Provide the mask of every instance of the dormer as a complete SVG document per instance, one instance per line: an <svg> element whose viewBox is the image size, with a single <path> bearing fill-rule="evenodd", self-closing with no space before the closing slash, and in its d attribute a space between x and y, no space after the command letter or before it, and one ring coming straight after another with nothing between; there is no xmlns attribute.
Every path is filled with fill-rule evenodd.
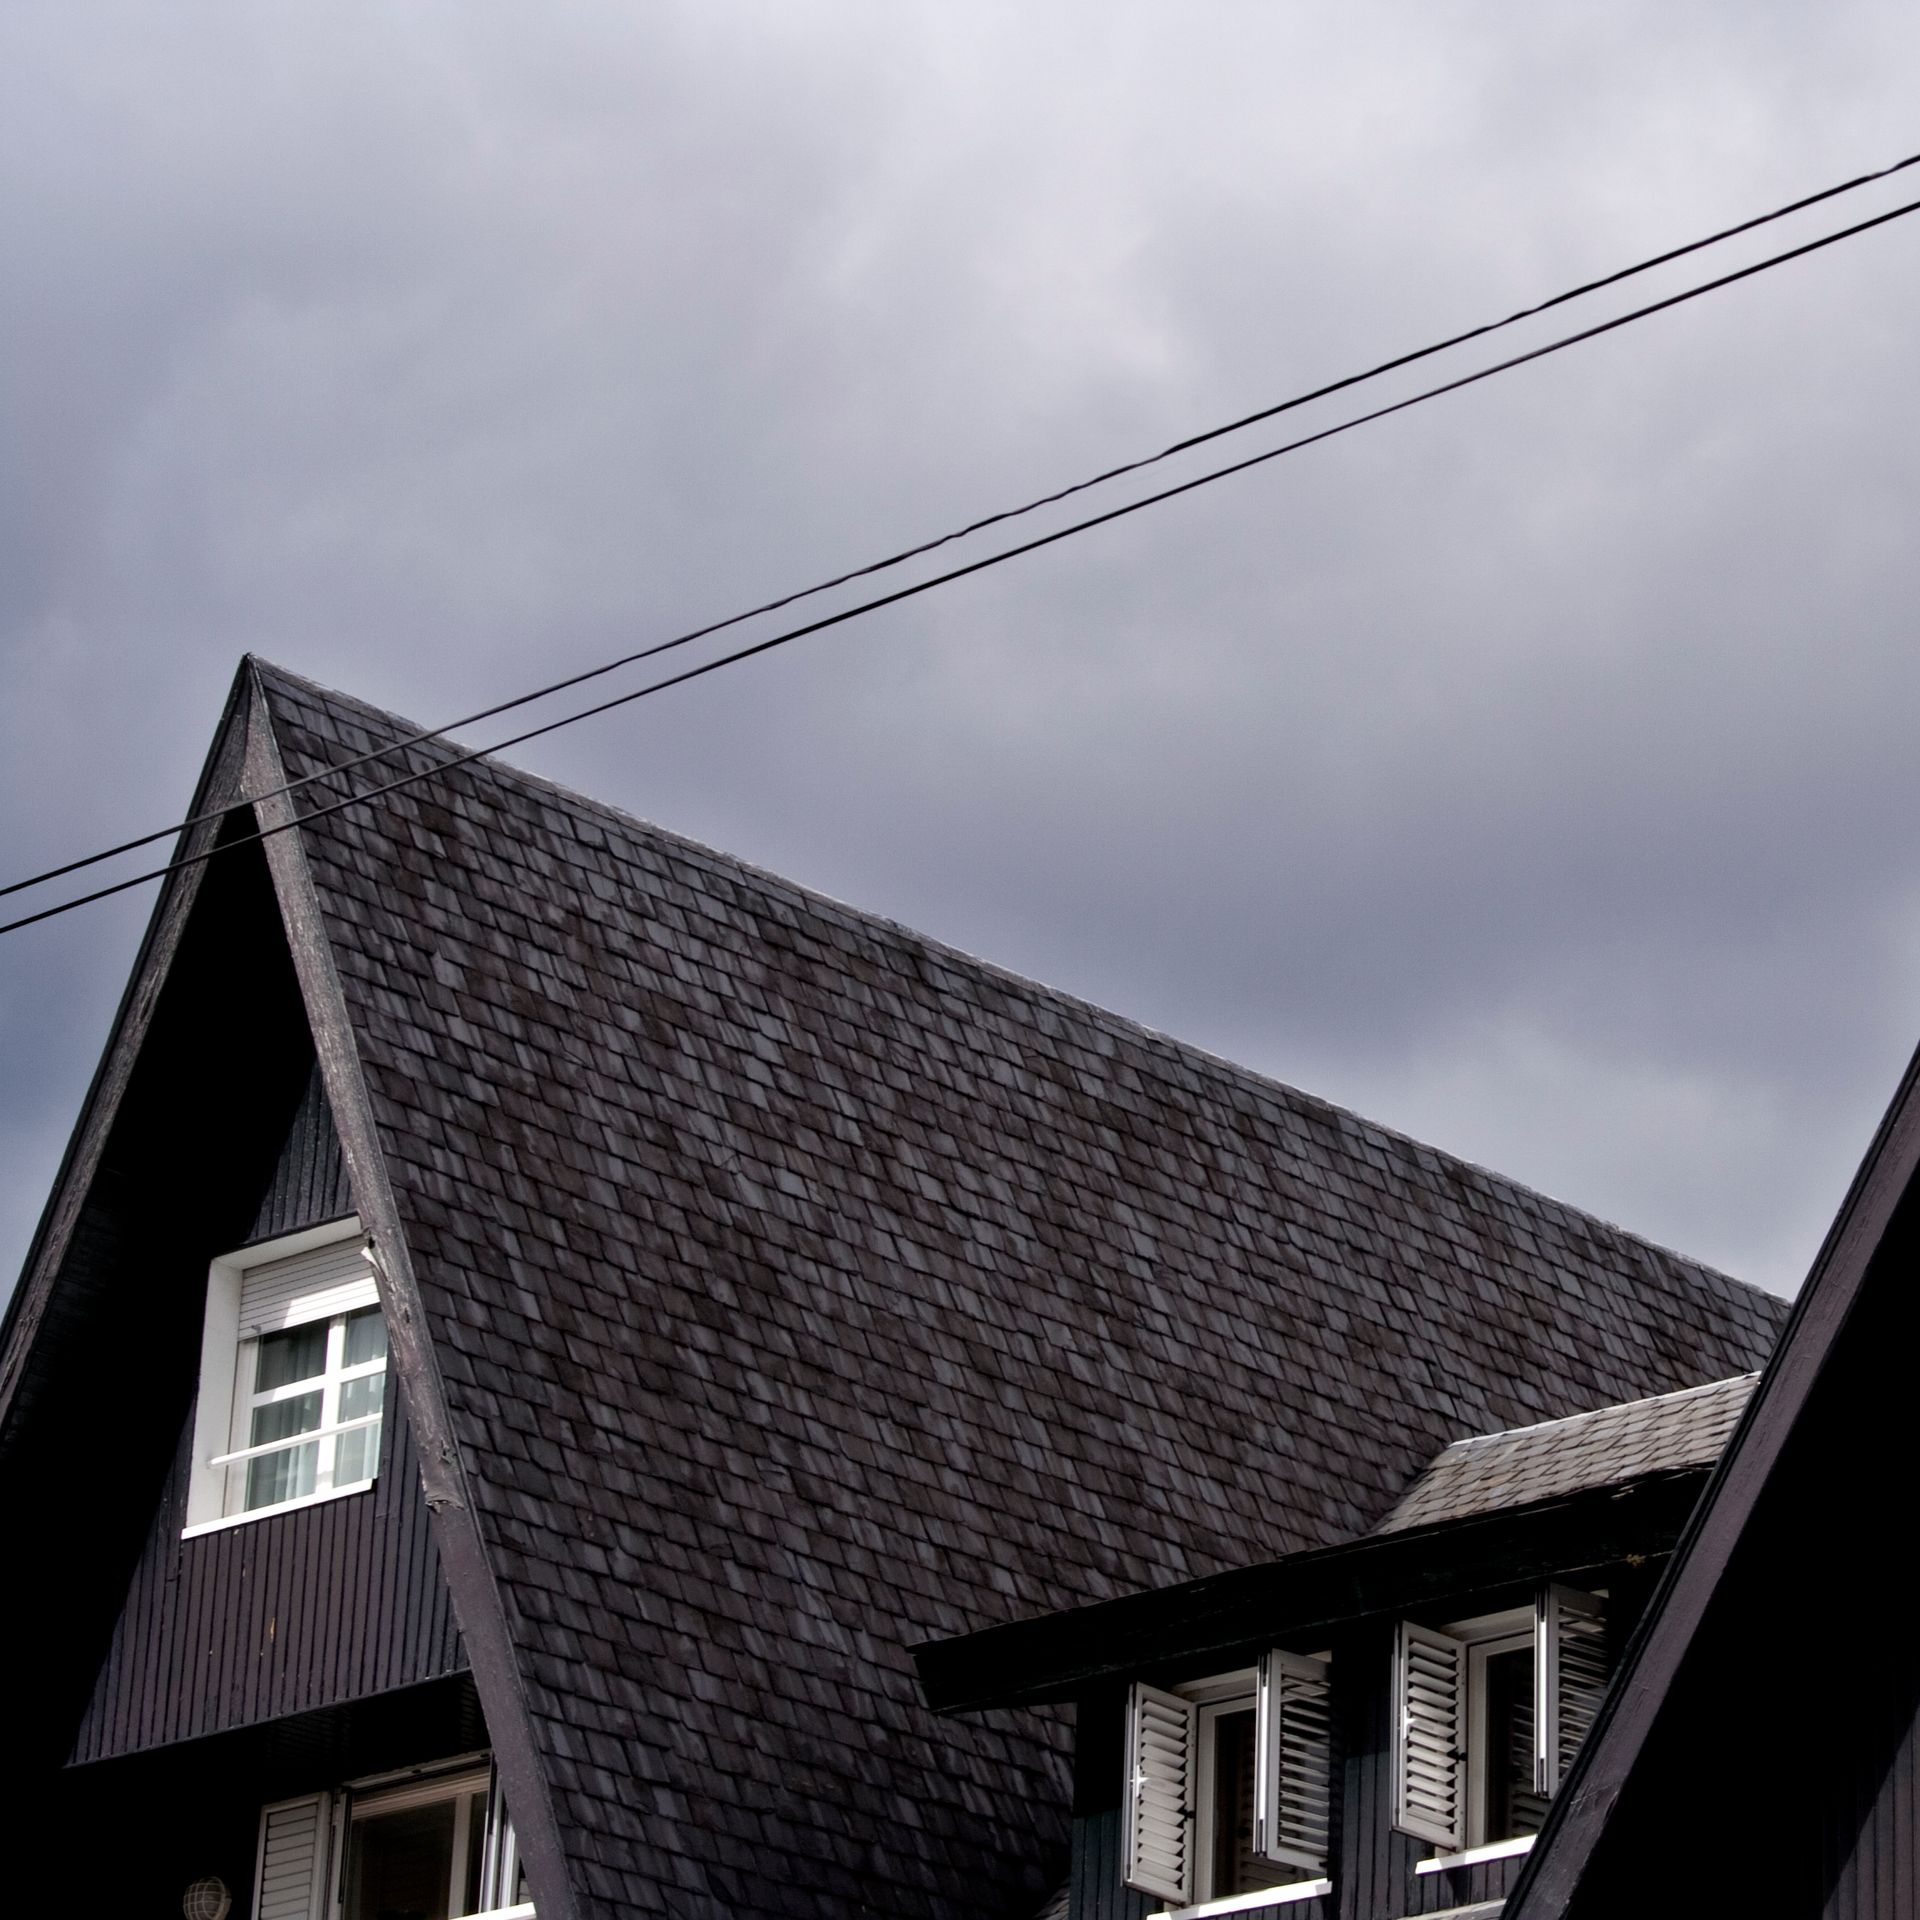
<svg viewBox="0 0 1920 1920"><path fill-rule="evenodd" d="M1174 1587L931 1644L915 1653L928 1701L939 1711L1075 1702L1075 1862L1063 1920L1196 1920L1260 1912L1386 1920L1498 1900L1511 1884L1599 1709L1619 1654L1756 1379L1747 1374L1696 1389L1458 1441L1441 1450L1374 1530L1347 1542Z"/></svg>

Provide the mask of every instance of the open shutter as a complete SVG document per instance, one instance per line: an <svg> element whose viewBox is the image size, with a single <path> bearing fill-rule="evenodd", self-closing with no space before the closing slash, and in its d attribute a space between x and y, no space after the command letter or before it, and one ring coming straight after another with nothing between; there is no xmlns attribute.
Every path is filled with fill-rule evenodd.
<svg viewBox="0 0 1920 1920"><path fill-rule="evenodd" d="M1399 1624L1394 1673L1394 1825L1450 1852L1465 1845L1465 1644L1448 1635L1406 1620Z"/></svg>
<svg viewBox="0 0 1920 1920"><path fill-rule="evenodd" d="M262 1809L253 1920L323 1920L331 1849L332 1817L331 1795L319 1794L270 1805Z"/></svg>
<svg viewBox="0 0 1920 1920"><path fill-rule="evenodd" d="M1254 1851L1268 1861L1321 1873L1326 1867L1330 1843L1332 1748L1330 1677L1328 1663L1277 1649L1263 1655L1258 1671Z"/></svg>
<svg viewBox="0 0 1920 1920"><path fill-rule="evenodd" d="M1597 1596L1550 1583L1541 1588L1537 1602L1535 1791L1548 1797L1556 1791L1595 1718L1609 1678L1604 1602Z"/></svg>
<svg viewBox="0 0 1920 1920"><path fill-rule="evenodd" d="M1196 1709L1186 1700L1136 1681L1129 1695L1126 1750L1127 1778L1123 1808L1123 1852L1127 1885L1158 1895L1176 1906L1192 1899L1195 1820L1193 1812L1197 1725Z"/></svg>

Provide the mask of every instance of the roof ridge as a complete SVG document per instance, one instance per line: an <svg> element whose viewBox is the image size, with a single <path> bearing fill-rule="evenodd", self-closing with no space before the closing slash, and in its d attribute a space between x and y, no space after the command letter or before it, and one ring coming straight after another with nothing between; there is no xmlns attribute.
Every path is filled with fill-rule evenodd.
<svg viewBox="0 0 1920 1920"><path fill-rule="evenodd" d="M1773 1301L1780 1296L1583 1207L1267 1073L935 936L884 914L855 904L488 753L467 764L539 789L569 805L677 844L767 887L800 896L870 928L882 929L902 942L1069 1007L1128 1037L1146 1040L1231 1083L1279 1093L1293 1107L1305 1106L1413 1153L1428 1153L1504 1192L1526 1198L1566 1220L1578 1222L1684 1268L1694 1277ZM416 733L419 729L406 718L250 653L244 660L263 681L279 680L313 697Z"/></svg>

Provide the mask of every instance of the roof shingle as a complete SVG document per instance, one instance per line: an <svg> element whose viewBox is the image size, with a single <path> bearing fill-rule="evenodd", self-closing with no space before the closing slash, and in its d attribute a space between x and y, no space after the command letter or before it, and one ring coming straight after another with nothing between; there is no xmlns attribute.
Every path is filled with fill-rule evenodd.
<svg viewBox="0 0 1920 1920"><path fill-rule="evenodd" d="M1242 1069L508 768L483 761L300 830L491 1570L501 1590L581 1909L599 1914L960 1916L1032 1911L1056 1882L1065 1851L1064 1728L1038 1715L937 1723L917 1701L909 1644L1222 1570L1362 1533L1446 1440L1723 1377L1764 1358L1783 1305L1581 1213ZM297 778L412 729L274 669L257 669L287 773Z"/></svg>

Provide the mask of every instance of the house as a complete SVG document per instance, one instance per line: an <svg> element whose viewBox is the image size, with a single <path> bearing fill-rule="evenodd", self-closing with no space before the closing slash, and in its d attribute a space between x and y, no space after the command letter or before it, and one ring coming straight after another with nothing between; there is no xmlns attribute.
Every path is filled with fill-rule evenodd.
<svg viewBox="0 0 1920 1920"><path fill-rule="evenodd" d="M1061 1920L1265 1912L1294 1920L1375 1920L1500 1909L1599 1710L1614 1668L1755 1386L1753 1374L1447 1445L1366 1535L1222 1574L930 1644L915 1655L929 1704L945 1714L1075 1703L1076 1738L1073 1860Z"/></svg>
<svg viewBox="0 0 1920 1920"><path fill-rule="evenodd" d="M1920 1200L1920 1061L1911 1064L1813 1267L1774 1360L1684 1536L1671 1571L1507 1906L1507 1920L1587 1920L1591 1916L1727 1913L1763 1919L1904 1920L1920 1911L1920 1646L1913 1595L1913 1357L1920 1341L1915 1279Z"/></svg>
<svg viewBox="0 0 1920 1920"><path fill-rule="evenodd" d="M1372 1553L1417 1585L1435 1527L1478 1537L1474 1515L1374 1531L1453 1443L1702 1387L1759 1367L1781 1323L1780 1303L1560 1204L1230 1064L493 762L452 768L403 721L249 660L214 736L185 850L213 853L166 884L0 1338L0 1509L17 1552L0 1598L10 1648L15 1897L57 1908L310 1920L406 1914L1024 1917L1057 1886L1069 1849L1072 1726L1057 1708L935 1717L919 1694L911 1647L1256 1567ZM401 766L435 778L255 840ZM1624 1561L1677 1524L1653 1486ZM380 748L379 772L325 770Z"/></svg>

